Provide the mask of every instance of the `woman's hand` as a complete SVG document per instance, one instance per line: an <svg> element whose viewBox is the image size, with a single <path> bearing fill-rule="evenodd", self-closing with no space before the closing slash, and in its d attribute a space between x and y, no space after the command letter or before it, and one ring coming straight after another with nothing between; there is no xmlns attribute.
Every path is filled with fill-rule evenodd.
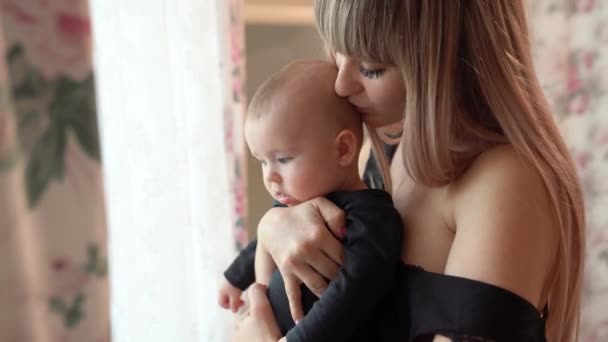
<svg viewBox="0 0 608 342"><path fill-rule="evenodd" d="M338 238L343 238L345 222L344 212L324 197L319 197L289 208L274 208L268 211L260 221L258 232L258 240L272 257L280 271L285 283L285 290L290 303L290 308L293 319L297 322L304 317L301 305L300 283L304 283L313 293L320 297L328 285L326 279L332 279L337 276L343 260L343 247Z"/></svg>
<svg viewBox="0 0 608 342"><path fill-rule="evenodd" d="M276 342L282 337L267 296L267 288L263 285L255 283L248 288L248 296L249 310L242 316L237 321L235 329L235 334L232 339L233 342Z"/></svg>

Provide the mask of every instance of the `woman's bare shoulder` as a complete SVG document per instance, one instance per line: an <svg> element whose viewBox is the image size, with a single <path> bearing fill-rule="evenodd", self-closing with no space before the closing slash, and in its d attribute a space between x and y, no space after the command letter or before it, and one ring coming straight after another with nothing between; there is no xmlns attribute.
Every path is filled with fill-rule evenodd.
<svg viewBox="0 0 608 342"><path fill-rule="evenodd" d="M542 292L553 264L557 243L556 218L551 206L549 194L538 171L529 163L519 156L511 145L501 145L485 152L476 159L462 177L450 187L456 234L446 266L446 273L479 280L505 288L520 295L535 304L540 305L545 296Z"/></svg>
<svg viewBox="0 0 608 342"><path fill-rule="evenodd" d="M544 202L549 201L548 192L538 171L527 161L520 156L511 145L500 145L486 151L478 156L462 176L450 186L450 192L452 199L457 201L455 211L462 209L466 210L471 196L475 197L493 191L502 190L498 193L492 193L500 198L519 197L526 194Z"/></svg>

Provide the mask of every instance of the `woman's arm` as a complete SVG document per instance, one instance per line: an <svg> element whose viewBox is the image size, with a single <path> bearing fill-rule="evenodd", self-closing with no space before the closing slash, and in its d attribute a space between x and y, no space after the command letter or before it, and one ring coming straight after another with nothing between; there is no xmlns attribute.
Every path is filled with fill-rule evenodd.
<svg viewBox="0 0 608 342"><path fill-rule="evenodd" d="M324 197L320 197L289 208L272 208L263 216L258 227L258 238L277 265L285 282L285 289L289 299L292 316L296 321L304 317L301 305L300 283L304 283L313 293L320 297L328 285L326 279L334 279L337 275L343 259L343 247L338 238L342 237L342 230L345 224L344 212Z"/></svg>

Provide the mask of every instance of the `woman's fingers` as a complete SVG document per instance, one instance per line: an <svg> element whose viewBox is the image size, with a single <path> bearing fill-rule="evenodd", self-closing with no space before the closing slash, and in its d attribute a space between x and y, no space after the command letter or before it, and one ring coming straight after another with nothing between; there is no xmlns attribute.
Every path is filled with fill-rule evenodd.
<svg viewBox="0 0 608 342"><path fill-rule="evenodd" d="M293 276L289 275L283 276L284 280L286 294L289 302L290 311L293 319L296 323L303 319L304 315L302 307L300 283L298 279Z"/></svg>
<svg viewBox="0 0 608 342"><path fill-rule="evenodd" d="M307 260L308 264L317 272L326 279L333 280L338 274L340 266L334 259L326 254L320 250L316 250L308 255ZM333 240L337 245L332 247L337 249L342 250L340 243L332 237L327 238ZM326 245L330 245L332 241L326 241L322 244ZM341 252L333 252L336 254L341 254Z"/></svg>
<svg viewBox="0 0 608 342"><path fill-rule="evenodd" d="M267 294L267 287L261 284L255 283L249 287L248 293L250 306L249 310L251 315L255 318L266 318L269 316L273 317L273 313L271 307Z"/></svg>
<svg viewBox="0 0 608 342"><path fill-rule="evenodd" d="M308 265L305 264L295 269L293 273L296 278L300 279L303 284L318 297L321 297L322 293L326 290L328 286L328 282L317 272Z"/></svg>
<svg viewBox="0 0 608 342"><path fill-rule="evenodd" d="M319 247L323 252L325 256L333 261L338 267L342 265L344 261L344 247L341 242L329 234L319 241L320 246ZM328 277L328 279L332 279L335 277ZM323 275L327 277L326 273Z"/></svg>
<svg viewBox="0 0 608 342"><path fill-rule="evenodd" d="M318 197L310 202L312 206L319 214L323 224L330 230L320 229L318 232L318 248L324 252L329 258L339 265L343 265L343 253L344 249L340 240L344 239L345 231L345 219L344 212L338 207L328 200L322 197ZM328 277L329 274L322 274L329 279L333 279L334 276ZM316 268L318 267L323 267L323 265L312 265Z"/></svg>
<svg viewBox="0 0 608 342"><path fill-rule="evenodd" d="M235 326L235 331L232 342L257 342L276 341L281 338L281 334L277 324L269 301L267 297L267 290L266 286L259 284L254 284L249 287L247 294L249 310L244 310L239 314L239 318Z"/></svg>
<svg viewBox="0 0 608 342"><path fill-rule="evenodd" d="M339 239L342 239L344 236L344 228L346 223L344 211L342 210L330 201L323 197L319 197L309 202L318 212L329 229L333 235Z"/></svg>

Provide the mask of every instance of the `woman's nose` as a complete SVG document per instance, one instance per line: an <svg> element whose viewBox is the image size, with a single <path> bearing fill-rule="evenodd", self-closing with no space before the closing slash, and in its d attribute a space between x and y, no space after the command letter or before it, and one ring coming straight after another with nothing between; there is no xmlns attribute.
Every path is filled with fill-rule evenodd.
<svg viewBox="0 0 608 342"><path fill-rule="evenodd" d="M359 93L364 89L358 77L357 76L358 70L351 65L345 65L348 63L344 63L340 69L337 77L335 83L335 91L339 96L344 97L348 97Z"/></svg>

